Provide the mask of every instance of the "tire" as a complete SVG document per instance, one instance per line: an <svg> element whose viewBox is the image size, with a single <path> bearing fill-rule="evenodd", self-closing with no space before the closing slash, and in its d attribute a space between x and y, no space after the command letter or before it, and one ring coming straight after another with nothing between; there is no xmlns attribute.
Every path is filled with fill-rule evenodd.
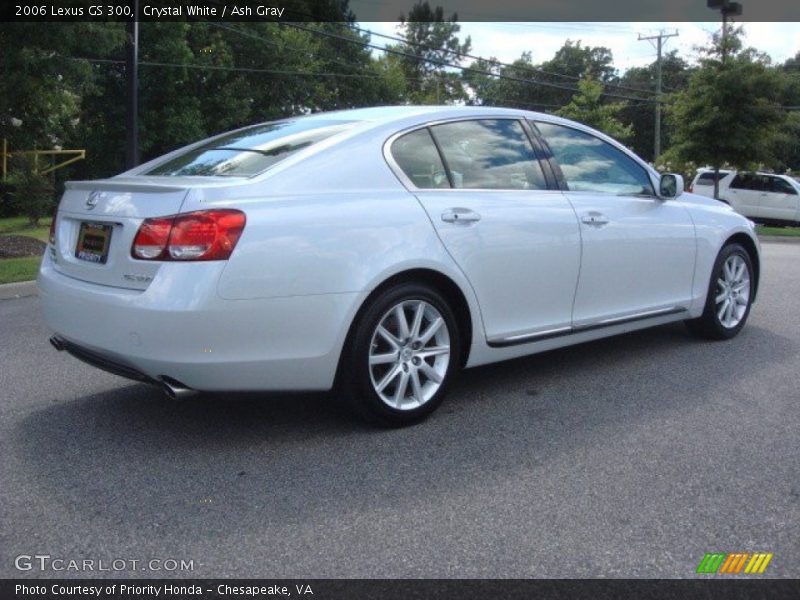
<svg viewBox="0 0 800 600"><path fill-rule="evenodd" d="M745 325L751 308L754 289L754 272L751 257L742 245L736 243L732 243L723 247L718 256L713 267L703 315L696 319L686 321L686 325L692 333L701 337L718 340L730 339L736 336Z"/></svg>
<svg viewBox="0 0 800 600"><path fill-rule="evenodd" d="M413 283L402 283L383 291L368 304L354 325L343 353L339 389L352 409L367 422L386 427L399 427L417 423L429 415L441 404L447 388L459 367L461 352L461 339L454 313L442 295L428 285ZM405 329L401 323L400 313L406 321Z"/></svg>

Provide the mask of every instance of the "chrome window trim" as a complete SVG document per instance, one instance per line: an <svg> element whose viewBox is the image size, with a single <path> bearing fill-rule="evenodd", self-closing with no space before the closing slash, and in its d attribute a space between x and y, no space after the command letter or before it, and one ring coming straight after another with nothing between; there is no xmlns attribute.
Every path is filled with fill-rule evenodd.
<svg viewBox="0 0 800 600"><path fill-rule="evenodd" d="M428 129L438 125L469 121L492 120L510 120L519 122L525 132L524 122L526 118L523 114L519 116L511 115L471 115L462 117L456 117L436 120L414 125L392 134L383 144L383 156L392 171L409 192L476 192L480 193L495 192L554 192L561 193L560 190L552 189L534 190L527 190L515 188L419 188L408 178L392 155L391 146L398 138L422 129ZM441 163L446 164L443 155L439 153ZM428 132L435 146L436 144L432 132ZM531 151L536 155L535 148L531 142Z"/></svg>

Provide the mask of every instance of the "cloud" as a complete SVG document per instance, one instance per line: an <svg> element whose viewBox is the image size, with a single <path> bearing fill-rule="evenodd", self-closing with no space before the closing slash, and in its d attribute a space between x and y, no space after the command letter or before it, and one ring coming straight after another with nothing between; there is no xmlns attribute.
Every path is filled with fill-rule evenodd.
<svg viewBox="0 0 800 600"><path fill-rule="evenodd" d="M615 67L623 71L631 67L648 65L655 60L656 51L648 41L638 41L638 34L651 35L661 29L679 32L679 38L670 38L664 46L664 51L678 50L680 56L691 62L696 58L695 47L706 44L712 32L719 30L719 22L608 23L540 22L473 22L461 22L461 37L468 35L472 38L472 54L488 58L492 56L503 62L513 62L525 51L531 52L533 63L548 61L567 39L581 40L584 45L608 47L612 51ZM744 24L745 42L768 54L777 62L782 62L800 52L800 23L793 22L781 23L756 22ZM369 22L360 24L366 28L386 35L397 35L396 22ZM382 45L386 40L376 37L372 41Z"/></svg>

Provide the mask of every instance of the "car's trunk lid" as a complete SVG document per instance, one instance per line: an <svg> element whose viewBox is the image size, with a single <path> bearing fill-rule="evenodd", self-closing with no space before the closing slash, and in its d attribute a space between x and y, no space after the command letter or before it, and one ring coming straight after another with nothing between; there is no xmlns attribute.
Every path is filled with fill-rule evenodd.
<svg viewBox="0 0 800 600"><path fill-rule="evenodd" d="M178 214L190 188L178 182L161 183L132 178L99 181L68 182L59 207L56 224L56 244L49 251L55 263L54 268L63 274L84 281L105 285L133 289L146 289L158 270L160 263L137 260L131 257L131 247L139 227L145 218Z"/></svg>

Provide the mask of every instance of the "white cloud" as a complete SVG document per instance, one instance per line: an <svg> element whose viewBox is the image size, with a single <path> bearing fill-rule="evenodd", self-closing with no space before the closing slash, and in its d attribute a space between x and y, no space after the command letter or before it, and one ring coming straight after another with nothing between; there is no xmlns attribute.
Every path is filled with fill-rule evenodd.
<svg viewBox="0 0 800 600"><path fill-rule="evenodd" d="M485 57L493 56L503 62L513 62L525 51L530 51L535 63L546 61L569 39L582 41L584 45L609 47L613 53L615 66L622 70L635 66L643 66L655 61L656 51L649 42L638 40L638 34L651 35L661 30L678 31L680 37L667 39L664 48L665 53L676 48L681 56L692 63L696 57L695 46L706 44L711 33L720 29L719 22L691 23L681 22L663 23L590 23L462 22L461 36L471 35L472 41L472 54ZM800 51L800 22L783 23L744 23L746 43L770 55L775 62L782 62ZM396 23L386 22L361 23L364 28L387 35L397 35ZM388 40L375 37L372 42L381 45Z"/></svg>

